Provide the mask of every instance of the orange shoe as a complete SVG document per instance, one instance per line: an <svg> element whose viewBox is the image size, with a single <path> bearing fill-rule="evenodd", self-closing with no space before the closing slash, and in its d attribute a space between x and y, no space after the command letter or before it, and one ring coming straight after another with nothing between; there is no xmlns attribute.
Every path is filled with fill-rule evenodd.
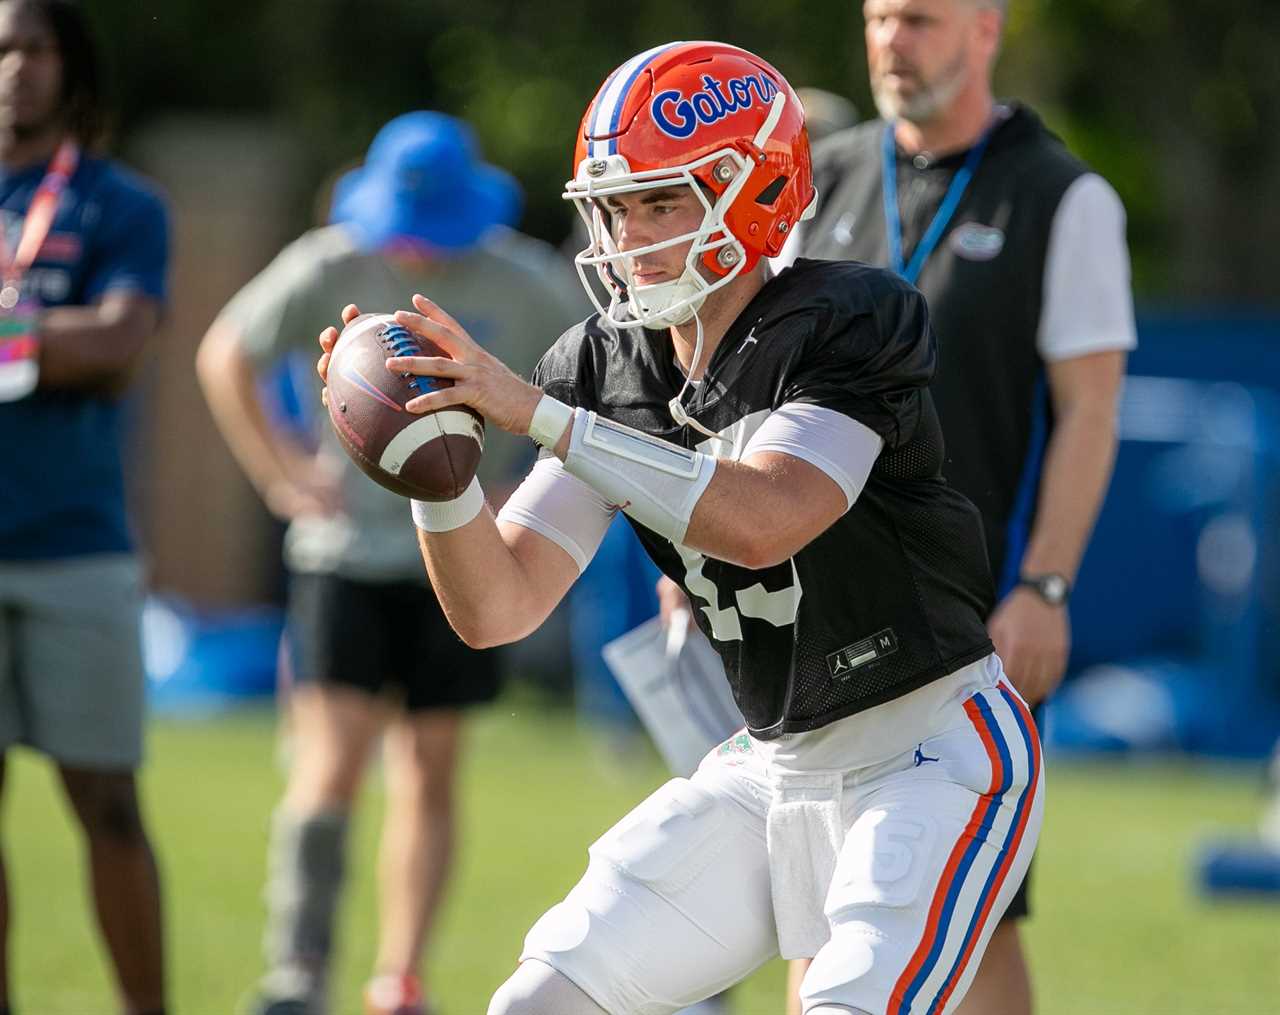
<svg viewBox="0 0 1280 1015"><path fill-rule="evenodd" d="M364 992L365 1015L433 1015L426 1004L420 981L416 977L408 975L382 974L376 976L367 983Z"/></svg>

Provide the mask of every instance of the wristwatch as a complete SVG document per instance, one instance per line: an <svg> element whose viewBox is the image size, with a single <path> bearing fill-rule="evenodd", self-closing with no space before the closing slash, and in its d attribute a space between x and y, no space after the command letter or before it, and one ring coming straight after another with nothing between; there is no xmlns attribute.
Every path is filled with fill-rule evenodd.
<svg viewBox="0 0 1280 1015"><path fill-rule="evenodd" d="M1070 583L1063 575L1053 572L1035 575L1023 575L1019 577L1017 584L1033 588L1044 602L1052 606L1062 606L1067 602L1071 589Z"/></svg>

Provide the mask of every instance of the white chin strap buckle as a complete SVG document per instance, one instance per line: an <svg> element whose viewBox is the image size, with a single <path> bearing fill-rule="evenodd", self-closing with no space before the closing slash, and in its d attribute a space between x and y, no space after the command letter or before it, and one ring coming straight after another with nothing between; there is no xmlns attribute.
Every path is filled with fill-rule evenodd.
<svg viewBox="0 0 1280 1015"><path fill-rule="evenodd" d="M720 435L709 430L688 414L682 404L679 394L670 400L668 404L669 413L678 425L690 427L697 432L709 438L718 438Z"/></svg>
<svg viewBox="0 0 1280 1015"><path fill-rule="evenodd" d="M704 346L704 332L700 316L694 311L696 329L695 347L691 367L679 392L668 402L668 410L675 422L681 426L688 426L704 436L717 439L720 435L709 430L688 415L682 403L683 397L691 382L692 371L697 369Z"/></svg>

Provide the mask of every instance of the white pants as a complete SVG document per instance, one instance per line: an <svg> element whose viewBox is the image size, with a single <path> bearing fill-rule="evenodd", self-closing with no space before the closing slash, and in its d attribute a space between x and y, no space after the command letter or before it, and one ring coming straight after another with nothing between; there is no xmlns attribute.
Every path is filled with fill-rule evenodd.
<svg viewBox="0 0 1280 1015"><path fill-rule="evenodd" d="M836 773L834 805L842 841L836 841L816 899L777 890L798 857L784 855L798 837L778 835L770 817L789 781L764 746L742 734L711 751L692 778L669 781L590 847L588 870L580 882L530 929L521 958L543 961L569 978L611 1015L666 1015L736 983L778 953L782 910L802 909L823 930L801 992L806 1008L826 1002L884 1015L944 1015L954 1009L968 988L992 932L1027 868L1042 824L1043 790L1039 741L1027 706L1001 675L997 659L982 680L933 711L929 736L890 758ZM802 863L823 864L811 838L794 845Z"/></svg>

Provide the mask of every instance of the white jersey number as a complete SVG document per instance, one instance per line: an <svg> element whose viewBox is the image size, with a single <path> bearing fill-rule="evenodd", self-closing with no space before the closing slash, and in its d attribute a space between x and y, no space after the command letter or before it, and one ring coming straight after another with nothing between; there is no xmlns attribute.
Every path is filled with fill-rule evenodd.
<svg viewBox="0 0 1280 1015"><path fill-rule="evenodd" d="M720 642L742 640L741 621L742 616L765 620L777 627L784 627L794 623L797 616L802 590L793 560L789 562L792 573L792 584L782 589L770 592L759 582L747 588L733 592L736 606L719 607L720 598L716 585L701 572L707 557L684 546L676 545L676 549L685 567L685 586L690 594L706 604L696 603L709 620L713 637Z"/></svg>

